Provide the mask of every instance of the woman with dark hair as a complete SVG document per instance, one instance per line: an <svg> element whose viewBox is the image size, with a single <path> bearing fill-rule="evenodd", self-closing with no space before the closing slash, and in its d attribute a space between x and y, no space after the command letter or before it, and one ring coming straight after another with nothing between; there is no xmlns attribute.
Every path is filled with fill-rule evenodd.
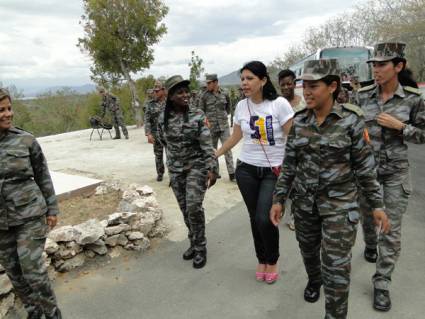
<svg viewBox="0 0 425 319"><path fill-rule="evenodd" d="M14 292L21 300L30 319L58 319L62 318L48 274L43 255L48 230L56 225L59 211L56 196L45 158L39 144L33 135L13 126L13 113L11 96L6 89L0 88L0 250L0 263L3 267L13 286Z"/></svg>
<svg viewBox="0 0 425 319"><path fill-rule="evenodd" d="M339 69L337 60L313 60L305 62L302 77L304 98L307 105L305 110L297 113L286 145L286 151L281 174L276 184L270 217L274 225L278 225L288 196L292 198L292 208L295 220L295 232L308 277L308 282L304 292L304 299L308 302L316 302L320 296L320 286L324 284L326 312L325 319L343 319L347 317L351 262L351 250L355 241L359 212L357 201L358 196L357 183L361 186L368 200L376 222L381 224L384 232L388 231L389 226L384 212L382 198L374 167L373 153L369 146L361 111L358 107L348 104L338 104L336 100L340 89Z"/></svg>
<svg viewBox="0 0 425 319"><path fill-rule="evenodd" d="M185 223L188 229L188 237L190 241L190 246L183 254L183 259L188 260L193 259L193 268L202 268L206 263L207 257L204 210L202 206L206 189L215 184L217 167L210 133L204 113L189 106L190 96L189 81L177 75L169 78L165 83L168 94L164 111L159 120L158 127L158 136L160 141L166 149L167 165L169 172L171 186L183 215Z"/></svg>
<svg viewBox="0 0 425 319"><path fill-rule="evenodd" d="M236 145L243 138L243 146L238 160L235 174L237 183L249 213L251 227L258 264L256 270L256 280L274 283L278 278L278 270L277 263L279 256L279 230L270 222L268 215L272 202L272 194L284 155L286 137L290 129L294 112L286 99L279 97L267 73L267 69L263 63L258 61L252 61L243 66L241 70L241 87L246 98L240 101L236 106L234 118L234 126L232 135L216 153L218 158Z"/></svg>
<svg viewBox="0 0 425 319"><path fill-rule="evenodd" d="M382 187L385 207L392 226L390 233L378 237L370 225L370 207L361 199L364 220L363 230L366 247L363 255L367 261L376 264L376 271L372 279L374 288L373 307L381 311L389 311L391 307L391 301L389 292L392 274L401 251L401 233L402 218L407 209L409 196L412 192L409 171L408 148L407 142L419 144L425 143L425 107L423 99L419 90L410 86L412 84L412 80L405 68L407 63L404 52L406 44L397 42L380 43L375 46L375 56L367 62L372 63L375 84L358 90L356 102L363 110L377 165L378 179Z"/></svg>

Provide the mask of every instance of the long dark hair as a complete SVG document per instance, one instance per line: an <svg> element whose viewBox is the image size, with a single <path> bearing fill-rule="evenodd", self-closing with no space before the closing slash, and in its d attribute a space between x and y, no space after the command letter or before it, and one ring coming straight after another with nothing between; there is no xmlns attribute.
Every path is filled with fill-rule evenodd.
<svg viewBox="0 0 425 319"><path fill-rule="evenodd" d="M179 89L183 87L189 87L188 84L184 83L180 83L173 87L168 91L167 97L164 110L164 126L165 130L168 130L168 123L170 111L173 109L173 104L170 98L174 93L177 89ZM184 116L184 121L187 122L188 120L187 111Z"/></svg>
<svg viewBox="0 0 425 319"><path fill-rule="evenodd" d="M263 99L266 99L271 101L276 99L278 96L277 92L273 85L267 72L267 68L266 67L262 62L258 61L252 61L247 63L240 69L240 73L241 73L245 70L247 70L251 71L251 72L262 80L262 79L266 78L267 80L263 88L262 95L263 93Z"/></svg>
<svg viewBox="0 0 425 319"><path fill-rule="evenodd" d="M418 88L418 86L414 78L413 72L408 68L406 66L406 60L402 58L394 58L394 59L390 61L392 62L394 66L396 66L400 63L403 63L403 68L398 74L398 79L399 83L403 86L408 86L416 88Z"/></svg>

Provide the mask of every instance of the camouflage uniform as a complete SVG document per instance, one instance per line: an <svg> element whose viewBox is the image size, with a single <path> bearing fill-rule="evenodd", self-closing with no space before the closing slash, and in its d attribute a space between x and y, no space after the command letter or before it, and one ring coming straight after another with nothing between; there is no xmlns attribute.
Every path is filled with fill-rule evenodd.
<svg viewBox="0 0 425 319"><path fill-rule="evenodd" d="M166 151L167 165L170 178L171 186L183 215L185 223L188 229L188 237L196 252L206 252L205 219L204 210L202 205L207 186L207 175L210 170L216 172L217 169L215 157L211 142L211 137L210 132L206 124L206 119L203 112L194 108L189 108L186 113L170 111L168 121L168 127L165 129L165 119L164 112L161 114L158 125L158 134L160 142L164 145ZM175 76L177 81L183 82L180 76Z"/></svg>
<svg viewBox="0 0 425 319"><path fill-rule="evenodd" d="M11 281L17 295L22 301L26 310L30 313L41 311L50 318L60 318L55 295L52 289L42 255L48 230L45 216L58 215L58 207L54 190L45 158L39 145L33 135L16 128L10 128L0 139L0 261Z"/></svg>
<svg viewBox="0 0 425 319"><path fill-rule="evenodd" d="M144 120L145 130L145 135L152 134L155 140L153 146L155 157L156 170L158 176L162 176L164 173L163 150L163 147L158 138L157 130L158 122L159 118L164 109L164 102L152 100L146 104L146 108Z"/></svg>
<svg viewBox="0 0 425 319"><path fill-rule="evenodd" d="M101 102L102 112L101 117L103 118L105 116L107 109L111 113L113 125L115 130L115 138L120 138L121 134L120 133L119 126L123 132L124 136L128 139L128 132L126 127L124 123L123 115L119 103L119 99L110 93L106 93L106 95L102 97L102 104Z"/></svg>
<svg viewBox="0 0 425 319"><path fill-rule="evenodd" d="M342 105L335 103L330 113L321 125L317 124L315 113L311 110L307 109L296 114L292 128L288 138L282 170L276 185L273 202L284 204L290 195L292 202L292 210L294 214L296 235L309 279L309 283L320 285L322 281L324 285L326 312L325 318L346 318L348 309L348 300L351 265L351 250L355 241L357 224L359 217L357 198L358 194L355 178L367 193L370 206L374 208L383 208L379 185L377 181L372 151L363 138L365 125L358 107L348 104ZM329 74L338 74L336 60L306 61L303 80L318 80Z"/></svg>
<svg viewBox="0 0 425 319"><path fill-rule="evenodd" d="M213 147L217 149L219 139L222 144L230 137L230 132L228 118L228 114L230 114L230 108L231 108L229 95L219 87L219 91L216 93L205 91L202 95L199 100L198 108L204 112L208 120L212 139ZM229 151L225 153L225 158L228 174L234 176L235 171L234 166L232 152ZM211 76L215 77L217 76L212 74ZM208 75L206 80L209 80Z"/></svg>
<svg viewBox="0 0 425 319"><path fill-rule="evenodd" d="M389 290L392 274L401 250L401 229L402 217L407 208L409 197L412 191L409 173L408 150L407 142L419 144L425 143L425 105L419 90L409 87L398 86L392 98L383 103L379 97L379 86L372 85L359 90L356 97L356 102L362 109L365 115L365 119L375 157L378 174L378 179L382 187L386 212L391 223L391 231L387 234L380 234L378 239L374 228L369 224L372 218L369 207L361 197L361 206L364 220L363 229L366 247L374 249L378 246L378 258L376 264L376 272L373 278L375 289ZM405 128L401 131L380 126L375 118L383 111L406 124ZM402 50L393 47L394 44L379 44L375 50L376 57L370 61L379 61L383 58L390 57L398 50L398 56L403 57Z"/></svg>

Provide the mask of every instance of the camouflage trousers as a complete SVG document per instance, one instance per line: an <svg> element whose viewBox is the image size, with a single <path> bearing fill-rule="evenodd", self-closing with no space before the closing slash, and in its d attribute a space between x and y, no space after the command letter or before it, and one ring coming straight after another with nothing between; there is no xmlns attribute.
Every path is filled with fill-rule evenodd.
<svg viewBox="0 0 425 319"><path fill-rule="evenodd" d="M230 136L230 132L229 129L225 129L224 131L219 131L215 132L211 131L212 143L214 148L217 149L219 139L222 145ZM232 153L233 152L229 151L224 154L227 168L228 174L234 174L235 172L233 158ZM217 172L219 172L219 161L217 161Z"/></svg>
<svg viewBox="0 0 425 319"><path fill-rule="evenodd" d="M395 265L400 255L401 249L401 233L402 217L407 209L408 203L408 199L411 193L410 181L399 185L393 186L382 185L385 209L385 211L391 223L391 231L387 234L380 234L377 236L373 221L372 211L363 198L360 200L362 215L362 223L365 243L367 248L378 248L378 256L376 264L376 272L373 277L374 287L380 289L389 290L391 280L391 276L395 268Z"/></svg>
<svg viewBox="0 0 425 319"><path fill-rule="evenodd" d="M113 112L112 115L112 121L115 131L116 137L120 137L121 136L119 128L120 127L125 137L128 137L128 132L126 127L124 123L124 120L122 114L115 112Z"/></svg>
<svg viewBox="0 0 425 319"><path fill-rule="evenodd" d="M320 216L316 207L310 212L303 211L296 208L292 204L292 208L294 215L296 236L304 263L307 274L310 282L317 284L323 283L324 287L326 316L325 319L341 319L347 317L351 266L351 249L355 242L357 226L358 220L350 220L348 214L341 214L324 216Z"/></svg>
<svg viewBox="0 0 425 319"><path fill-rule="evenodd" d="M185 172L179 173L169 172L171 186L179 205L181 211L183 215L184 221L188 229L188 237L192 246L197 251L204 251L206 248L205 225L205 217L204 210L202 206L207 186L207 170L194 168Z"/></svg>
<svg viewBox="0 0 425 319"><path fill-rule="evenodd" d="M161 177L164 173L164 162L163 160L164 148L163 146L155 136L155 141L153 145L154 154L155 156L155 160L157 175L161 175Z"/></svg>
<svg viewBox="0 0 425 319"><path fill-rule="evenodd" d="M31 312L38 308L42 310L46 316L52 316L56 313L57 304L55 295L50 282L42 254L44 249L48 227L45 220L45 215L40 218L26 221L24 224L18 226L10 227L9 230L0 230L0 263L4 268L14 288L16 294L22 301L27 312Z"/></svg>

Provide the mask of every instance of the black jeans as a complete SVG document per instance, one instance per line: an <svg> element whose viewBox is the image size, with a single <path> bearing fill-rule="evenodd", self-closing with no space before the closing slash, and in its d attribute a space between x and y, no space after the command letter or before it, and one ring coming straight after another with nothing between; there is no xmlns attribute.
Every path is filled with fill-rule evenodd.
<svg viewBox="0 0 425 319"><path fill-rule="evenodd" d="M250 218L252 233L255 247L256 255L260 264L267 264L272 265L276 264L279 257L279 232L278 227L274 226L270 221L269 214L272 204L272 198L273 192L277 178L269 167L258 167L242 162L238 160L236 171L235 173L238 186L248 210Z"/></svg>

